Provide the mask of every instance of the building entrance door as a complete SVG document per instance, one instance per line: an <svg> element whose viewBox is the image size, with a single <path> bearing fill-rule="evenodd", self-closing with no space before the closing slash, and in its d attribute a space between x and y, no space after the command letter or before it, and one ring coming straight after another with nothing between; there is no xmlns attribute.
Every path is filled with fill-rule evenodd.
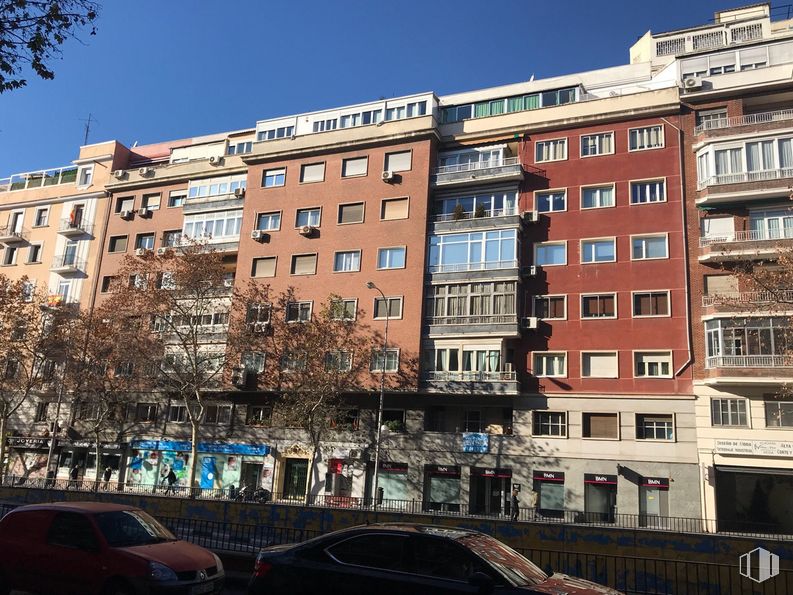
<svg viewBox="0 0 793 595"><path fill-rule="evenodd" d="M291 458L285 460L284 467L284 475L283 494L286 499L301 499L305 496L308 467L308 459L299 459Z"/></svg>
<svg viewBox="0 0 793 595"><path fill-rule="evenodd" d="M505 504L510 495L511 469L482 468L472 467L471 472L469 509L471 514L499 515L507 512Z"/></svg>
<svg viewBox="0 0 793 595"><path fill-rule="evenodd" d="M594 479L589 479L585 480L585 508L586 520L596 522L614 522L614 515L616 507L617 485L616 476L591 474ZM606 478L605 482L602 478Z"/></svg>
<svg viewBox="0 0 793 595"><path fill-rule="evenodd" d="M245 486L249 486L254 489L260 487L260 481L263 465L261 464L244 462L242 465L241 474L241 483L240 487Z"/></svg>

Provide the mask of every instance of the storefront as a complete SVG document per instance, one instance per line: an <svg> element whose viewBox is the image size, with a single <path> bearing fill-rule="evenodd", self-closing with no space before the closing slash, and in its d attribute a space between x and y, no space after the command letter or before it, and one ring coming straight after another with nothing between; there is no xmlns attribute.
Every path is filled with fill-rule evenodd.
<svg viewBox="0 0 793 595"><path fill-rule="evenodd" d="M601 474L584 474L585 492L585 515L587 521L612 523L615 519L617 496L617 487L618 479L617 475Z"/></svg>
<svg viewBox="0 0 793 595"><path fill-rule="evenodd" d="M97 478L96 471L96 444L90 441L80 440L72 440L58 439L57 444L60 449L57 474L58 479L72 479L71 472L73 468L77 466L77 481L86 480L93 481ZM104 469L109 466L112 471L111 482L117 482L120 475L122 460L122 454L125 444L110 442L101 442L100 447L99 480L103 477Z"/></svg>
<svg viewBox="0 0 793 595"><path fill-rule="evenodd" d="M512 473L511 469L503 468L492 468L470 467L470 483L469 510L470 514L497 515L508 513Z"/></svg>
<svg viewBox="0 0 793 595"><path fill-rule="evenodd" d="M259 485L263 483L263 473L266 463L265 459L270 451L269 446L261 444L223 443L216 442L198 442L198 466L196 472L196 482L201 489L224 489L240 488L242 484ZM127 484L132 490L137 486L153 486L162 483L172 469L177 477L177 486L188 487L191 469L190 452L192 444L188 441L149 440L136 440L131 443L127 466Z"/></svg>
<svg viewBox="0 0 793 595"><path fill-rule="evenodd" d="M461 474L461 467L452 465L425 465L425 487L424 510L429 511L460 512L461 490L460 482Z"/></svg>
<svg viewBox="0 0 793 595"><path fill-rule="evenodd" d="M716 465L716 511L719 531L793 533L793 516L790 511L793 500L793 470L780 468L775 469Z"/></svg>
<svg viewBox="0 0 793 595"><path fill-rule="evenodd" d="M565 502L565 473L558 471L541 471L535 470L533 473L533 488L537 495L537 508L539 513L543 516L554 518L560 518L564 516Z"/></svg>
<svg viewBox="0 0 793 595"><path fill-rule="evenodd" d="M665 528L666 521L669 515L669 505L668 496L670 483L669 478L651 477L643 477L639 490L640 526L651 527Z"/></svg>
<svg viewBox="0 0 793 595"><path fill-rule="evenodd" d="M49 438L35 437L17 437L8 437L6 443L8 448L7 455L8 461L6 469L8 474L15 477L16 482L21 483L29 479L38 479L46 477L46 468L50 442Z"/></svg>

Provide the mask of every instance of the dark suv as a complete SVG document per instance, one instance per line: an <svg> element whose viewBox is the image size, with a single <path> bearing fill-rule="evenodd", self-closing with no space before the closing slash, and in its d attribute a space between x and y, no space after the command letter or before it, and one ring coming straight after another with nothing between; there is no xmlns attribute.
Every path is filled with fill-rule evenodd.
<svg viewBox="0 0 793 595"><path fill-rule="evenodd" d="M25 506L13 510L0 521L0 594L5 595L12 589L43 593L85 595L200 595L222 593L225 574L221 561L216 555L201 547L179 540L159 522L142 510L129 506L91 502L76 502Z"/></svg>

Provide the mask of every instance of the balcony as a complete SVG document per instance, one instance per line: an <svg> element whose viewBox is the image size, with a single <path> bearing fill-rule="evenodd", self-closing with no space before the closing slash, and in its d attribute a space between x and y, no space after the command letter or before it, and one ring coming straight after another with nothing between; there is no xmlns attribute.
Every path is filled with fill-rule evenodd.
<svg viewBox="0 0 793 595"><path fill-rule="evenodd" d="M498 261L431 265L427 265L427 271L431 276L433 281L465 281L475 279L518 279L520 275L519 260L504 260Z"/></svg>
<svg viewBox="0 0 793 595"><path fill-rule="evenodd" d="M752 386L759 387L788 385L793 379L793 355L778 355L738 355L710 356L705 358L705 376L703 381L705 385L720 387L741 387Z"/></svg>
<svg viewBox="0 0 793 595"><path fill-rule="evenodd" d="M23 242L28 239L28 231L24 229L14 229L12 226L8 225L0 229L0 243L7 244L13 244Z"/></svg>
<svg viewBox="0 0 793 595"><path fill-rule="evenodd" d="M200 212L243 208L245 193L236 194L232 192L220 194L203 197L198 197L186 198L182 208L184 214L200 213Z"/></svg>
<svg viewBox="0 0 793 595"><path fill-rule="evenodd" d="M421 377L423 387L430 392L439 392L459 394L499 394L514 395L518 394L520 389L515 371L482 372L478 371L425 371Z"/></svg>
<svg viewBox="0 0 793 595"><path fill-rule="evenodd" d="M71 237L91 234L93 230L93 225L83 221L73 221L67 218L60 221L58 233L67 237Z"/></svg>
<svg viewBox="0 0 793 595"><path fill-rule="evenodd" d="M457 316L438 316L425 318L428 328L427 335L431 338L457 336L494 336L506 338L518 338L520 334L520 327L517 314L499 315Z"/></svg>
<svg viewBox="0 0 793 595"><path fill-rule="evenodd" d="M486 183L496 181L521 181L524 176L524 168L521 164L519 156L485 161L475 161L467 163L443 166L437 168L433 177L433 183L435 187L447 186L457 184L471 184ZM545 171L527 165L527 171L544 177Z"/></svg>
<svg viewBox="0 0 793 595"><path fill-rule="evenodd" d="M781 168L779 169L774 169L753 171L730 174L717 174L703 180L698 181L698 190L702 190L717 185L731 185L772 181L790 178L793 177L793 168Z"/></svg>
<svg viewBox="0 0 793 595"><path fill-rule="evenodd" d="M793 120L793 110L789 109L785 109L733 117L720 118L705 122L696 127L694 133L695 135L722 136L732 134L734 129L740 128L748 126L757 127L752 131L756 131L775 128L774 124L778 122L783 122Z"/></svg>
<svg viewBox="0 0 793 595"><path fill-rule="evenodd" d="M67 254L57 255L53 260L50 270L53 272L64 274L77 273L82 271L86 272L86 260L78 258L73 254Z"/></svg>
<svg viewBox="0 0 793 595"><path fill-rule="evenodd" d="M436 214L434 218L433 233L475 231L513 227L520 227L521 218L519 209L515 206L507 208L457 212Z"/></svg>
<svg viewBox="0 0 793 595"><path fill-rule="evenodd" d="M774 311L781 312L787 310L793 310L793 291L789 290L775 292L734 292L702 296L702 307L706 310L706 314L733 313L741 313L761 311L767 313ZM786 304L786 307L776 308L777 304Z"/></svg>
<svg viewBox="0 0 793 595"><path fill-rule="evenodd" d="M790 248L793 244L793 230L782 230L777 233L778 237L770 237L769 233L764 230L746 230L744 231L736 231L724 234L706 236L700 237L700 254L698 258L699 262L725 262L766 258L772 258L782 250Z"/></svg>
<svg viewBox="0 0 793 595"><path fill-rule="evenodd" d="M711 356L706 358L706 368L710 369L723 368L793 368L793 355L736 355L732 356Z"/></svg>
<svg viewBox="0 0 793 595"><path fill-rule="evenodd" d="M0 193L65 184L72 184L76 182L77 176L77 166L67 166L64 167L18 174L5 178L0 178Z"/></svg>

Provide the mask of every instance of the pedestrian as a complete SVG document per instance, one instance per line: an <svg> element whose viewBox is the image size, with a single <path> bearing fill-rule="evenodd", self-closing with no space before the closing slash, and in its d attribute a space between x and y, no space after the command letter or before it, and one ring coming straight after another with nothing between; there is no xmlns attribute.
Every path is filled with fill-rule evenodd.
<svg viewBox="0 0 793 595"><path fill-rule="evenodd" d="M78 485L77 483L79 474L79 468L76 463L71 469L69 474L70 482L70 487L77 489Z"/></svg>
<svg viewBox="0 0 793 595"><path fill-rule="evenodd" d="M519 506L518 491L517 489L513 489L511 497L511 521L517 521L519 514Z"/></svg>
<svg viewBox="0 0 793 595"><path fill-rule="evenodd" d="M529 489L527 496L527 502L529 510L529 520L537 520L539 516L537 509L538 499L538 495L536 491Z"/></svg>
<svg viewBox="0 0 793 595"><path fill-rule="evenodd" d="M175 488L177 481L177 477L172 467L166 476L166 480L168 484L165 493L167 495L171 493L175 493Z"/></svg>
<svg viewBox="0 0 793 595"><path fill-rule="evenodd" d="M108 489L110 480L112 476L112 468L109 466L107 466L104 471L103 475L104 487L106 490Z"/></svg>

